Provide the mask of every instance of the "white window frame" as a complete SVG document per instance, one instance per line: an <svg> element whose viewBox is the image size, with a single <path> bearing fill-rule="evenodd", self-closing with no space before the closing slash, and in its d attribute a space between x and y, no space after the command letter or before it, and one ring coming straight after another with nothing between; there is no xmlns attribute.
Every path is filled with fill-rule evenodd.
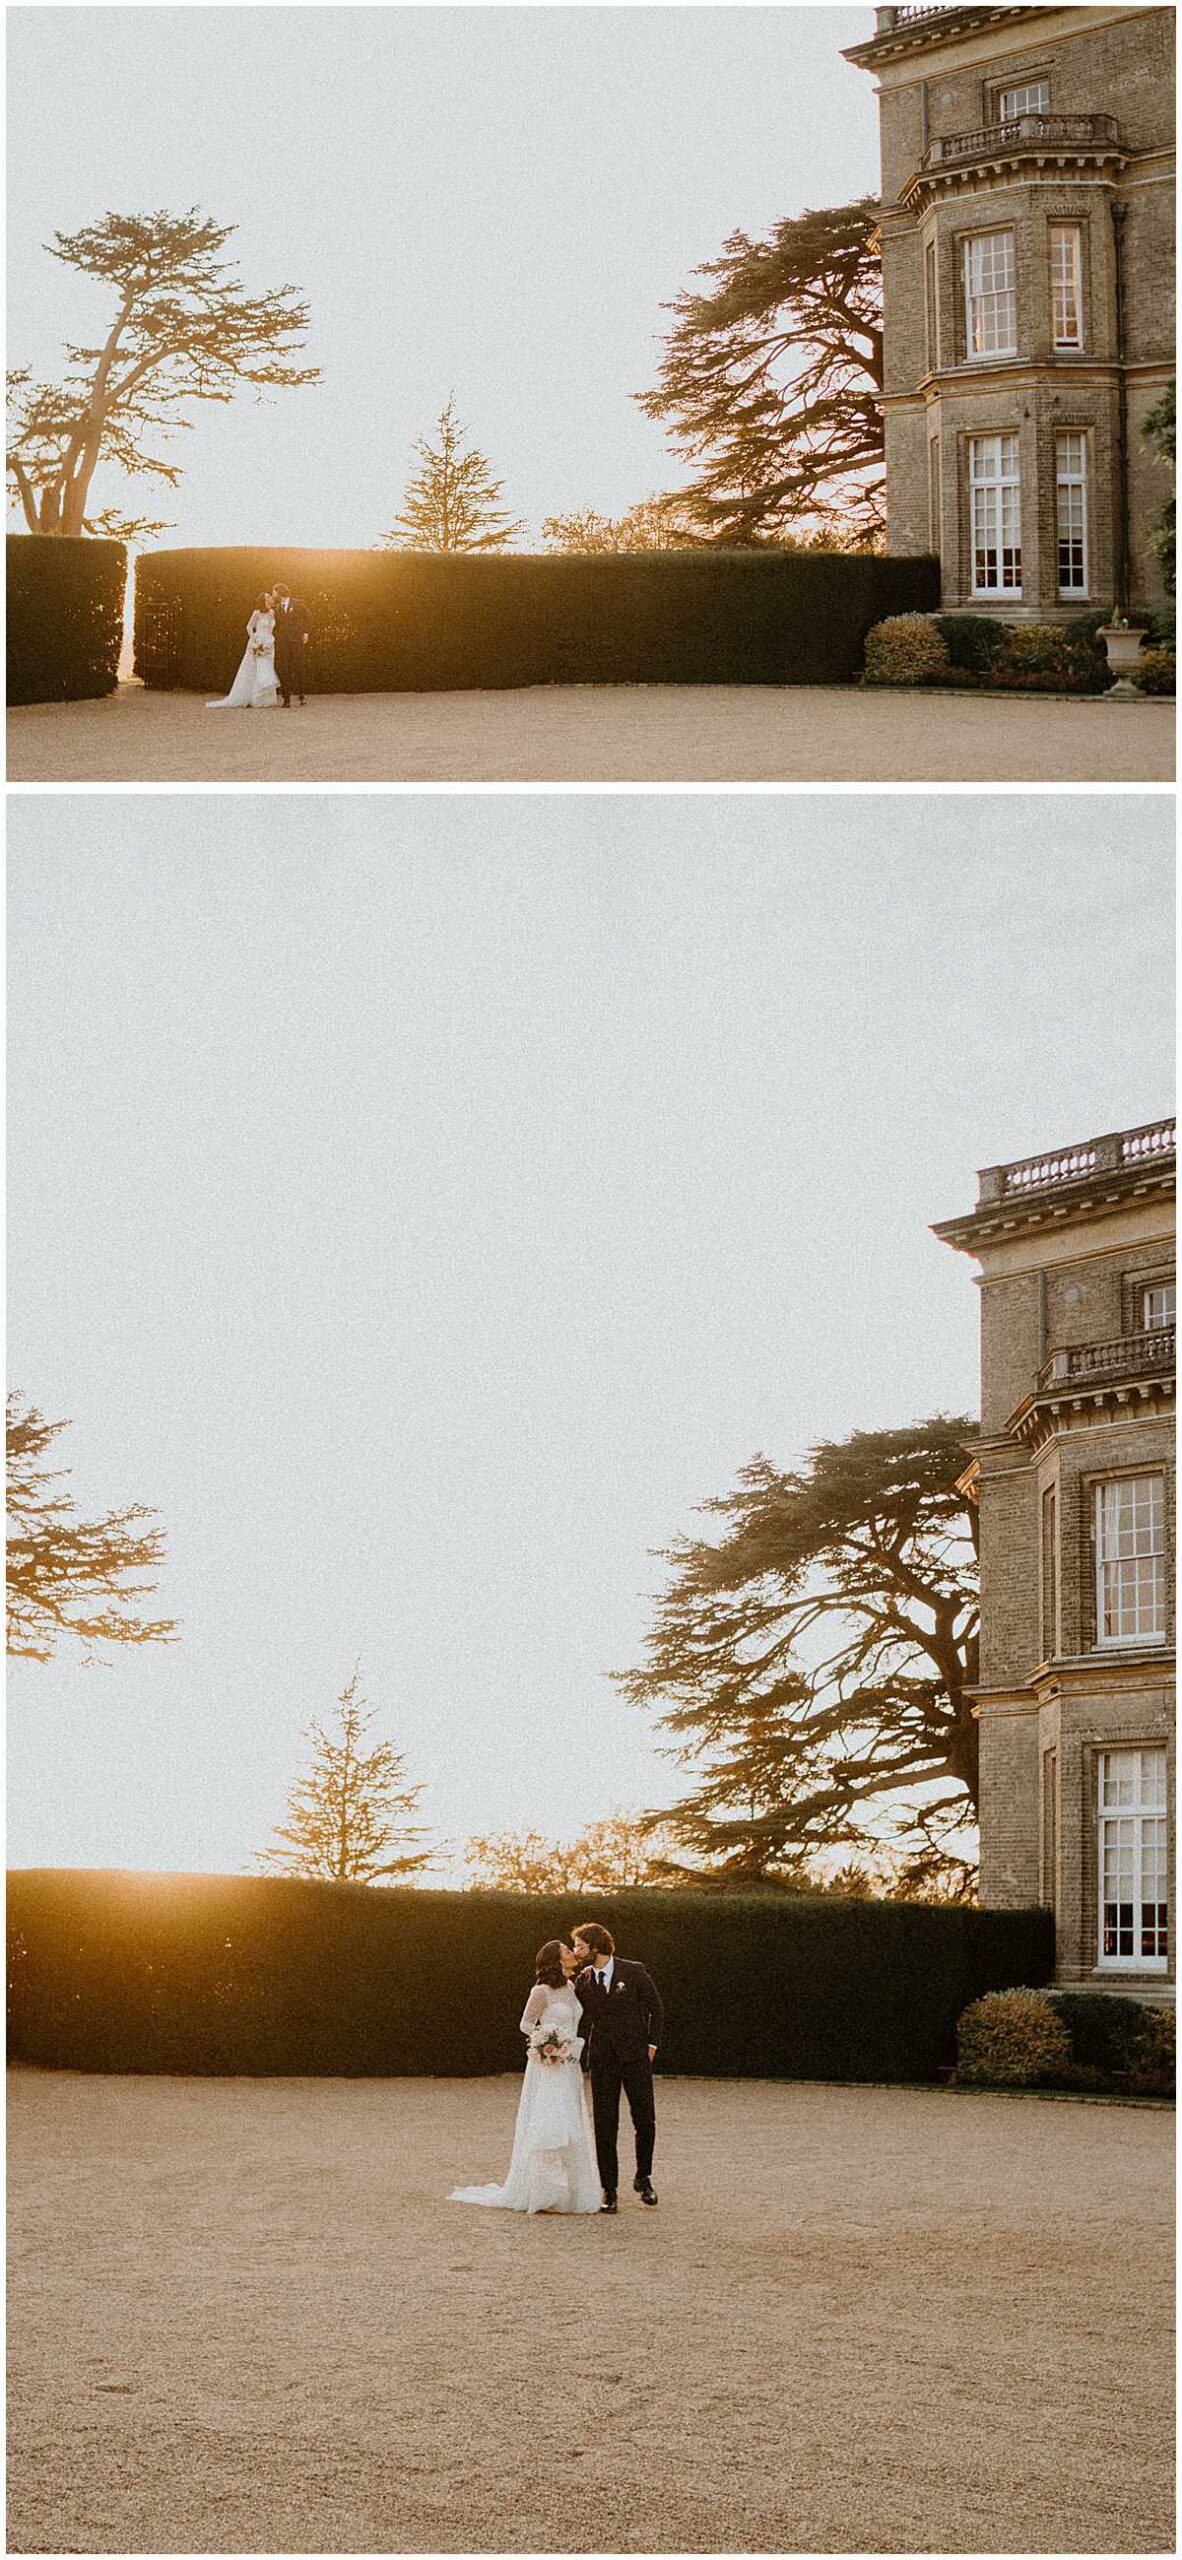
<svg viewBox="0 0 1182 2560"><path fill-rule="evenodd" d="M1058 592L1061 597L1075 598L1088 595L1090 582L1087 440L1083 430L1062 430L1055 437L1056 495L1056 544ZM1081 577L1065 579L1063 565L1063 545L1079 542ZM1078 448L1078 465L1068 461L1065 450L1069 445Z"/></svg>
<svg viewBox="0 0 1182 2560"><path fill-rule="evenodd" d="M973 596L1022 596L1020 453L1017 429L968 438L969 528L971 556L971 592ZM998 575L991 579L981 574L981 559L991 552ZM989 448L996 448L996 464L990 461ZM1010 555L1011 575L1006 574L1006 553ZM990 500L993 520L990 525Z"/></svg>
<svg viewBox="0 0 1182 2560"><path fill-rule="evenodd" d="M1142 1331L1165 1330L1176 1323L1176 1285L1174 1281L1151 1283L1142 1289ZM1161 1301L1160 1311L1154 1308L1154 1300Z"/></svg>
<svg viewBox="0 0 1182 2560"><path fill-rule="evenodd" d="M1015 233L1010 225L969 234L963 242L963 275L966 361L982 361L1012 356L1017 352L1017 290ZM999 271L999 262L1007 280L1000 284L991 280ZM994 244L1005 244L1003 259ZM1008 329L1003 327L1008 304ZM988 335L994 342L983 343Z"/></svg>
<svg viewBox="0 0 1182 2560"><path fill-rule="evenodd" d="M1170 1924L1168 1865L1168 1770L1164 1744L1097 1752L1097 1915L1096 1966L1104 1972L1166 1972L1169 1951L1143 1952L1145 1937L1168 1936ZM1118 1894L1114 1902L1116 1934L1122 1933L1120 1910L1126 1903L1131 1912L1132 1950L1106 1949L1110 1841L1119 1860L1118 1885L1128 1879L1129 1896ZM1146 1881L1161 1887L1147 1906L1145 1896ZM1124 1803L1110 1800L1122 1785L1128 1790ZM1146 1925L1146 1908L1153 1910L1154 1918ZM1147 1872L1147 1845L1154 1853ZM1151 1841L1145 1826L1154 1825Z"/></svg>
<svg viewBox="0 0 1182 2560"><path fill-rule="evenodd" d="M1050 266L1052 317L1052 341L1056 351L1082 351L1084 344L1082 225L1073 223L1051 223L1048 234L1048 251ZM1063 243L1068 245L1068 256L1062 260L1058 254ZM1064 316L1060 322L1060 297Z"/></svg>
<svg viewBox="0 0 1182 2560"><path fill-rule="evenodd" d="M1166 1532L1165 1475L1140 1473L1098 1479L1093 1488L1095 1570L1096 1648L1107 1651L1164 1643L1167 1635ZM1117 1518L1113 1525L1118 1539L1131 1537L1134 1543L1123 1552L1105 1553L1105 1534L1112 1507L1105 1498L1129 1489L1135 1508L1138 1491L1150 1493L1149 1546L1137 1546L1138 1524L1135 1518L1127 1522ZM1137 1568L1129 1577L1135 1595L1128 1615L1137 1622L1107 1633L1110 1594L1106 1574L1131 1566ZM1147 1563L1157 1568L1148 1578L1155 1595L1156 1605L1151 1626L1140 1623L1141 1566ZM1113 1613L1119 1622L1127 1612L1121 1584L1116 1582L1119 1605Z"/></svg>
<svg viewBox="0 0 1182 2560"><path fill-rule="evenodd" d="M1046 78L1015 83L997 92L997 120L1002 123L1014 122L1025 115L1046 115L1050 109L1050 85Z"/></svg>

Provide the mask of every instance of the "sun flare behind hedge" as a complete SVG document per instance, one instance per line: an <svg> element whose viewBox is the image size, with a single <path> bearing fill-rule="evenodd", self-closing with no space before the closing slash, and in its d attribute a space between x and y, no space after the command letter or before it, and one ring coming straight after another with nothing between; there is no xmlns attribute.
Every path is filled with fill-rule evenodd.
<svg viewBox="0 0 1182 2560"><path fill-rule="evenodd" d="M662 2069L697 2075L895 2081L931 2079L954 2063L956 2017L985 1991L1049 1977L1054 1954L1048 1914L758 1895L735 1898L661 1889L589 1897L388 1889L264 1878L26 1869L9 1876L11 2058L34 2064L112 2072L468 2076L520 2068L518 2021L539 1945L592 1917L606 1921L624 1952L645 1960L658 1980L669 2011Z"/></svg>
<svg viewBox="0 0 1182 2560"><path fill-rule="evenodd" d="M308 674L315 693L489 689L557 683L798 684L851 682L860 671L865 634L884 614L936 606L939 567L930 559L760 551L671 551L600 556L504 554L489 556L246 548L148 553L136 570L136 671L150 687L224 691L243 652L246 621L257 594L280 579L307 604L313 628Z"/></svg>

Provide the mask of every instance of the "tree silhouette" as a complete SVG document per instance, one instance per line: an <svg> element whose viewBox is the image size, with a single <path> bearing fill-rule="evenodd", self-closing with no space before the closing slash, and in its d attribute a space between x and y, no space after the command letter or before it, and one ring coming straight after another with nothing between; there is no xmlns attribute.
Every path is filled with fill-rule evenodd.
<svg viewBox="0 0 1182 2560"><path fill-rule="evenodd" d="M181 477L181 465L157 450L173 431L193 422L181 413L190 402L228 402L243 382L260 390L313 383L320 371L292 361L308 327L308 306L289 285L256 297L245 294L231 265L219 255L236 226L219 227L194 208L183 214L107 215L72 234L55 233L48 254L105 285L115 300L106 337L92 345L67 345L67 370L59 384L34 381L27 367L9 375L8 471L30 531L45 535L101 534L143 539L167 529L162 521L109 509L89 513L90 486L100 463L113 465L130 478L152 477L175 489Z"/></svg>
<svg viewBox="0 0 1182 2560"><path fill-rule="evenodd" d="M703 533L717 541L744 543L786 536L801 528L834 532L842 544L867 546L883 532L883 428L879 400L883 385L881 263L875 202L862 202L781 221L763 241L737 231L726 240L719 258L698 270L708 289L683 291L669 307L674 316L655 389L636 396L648 416L668 422L674 438L700 469L685 496Z"/></svg>
<svg viewBox="0 0 1182 2560"><path fill-rule="evenodd" d="M303 1738L310 1747L310 1765L290 1791L287 1823L276 1826L276 1843L257 1853L257 1862L292 1874L331 1881L373 1883L383 1877L410 1877L429 1863L431 1850L414 1846L428 1836L412 1819L424 1791L420 1785L407 1785L405 1760L387 1739L366 1747L366 1737L377 1713L360 1696L359 1664L336 1704L334 1731L315 1718Z"/></svg>
<svg viewBox="0 0 1182 2560"><path fill-rule="evenodd" d="M109 1643L138 1644L174 1640L176 1621L141 1617L139 1604L154 1590L164 1554L165 1533L150 1509L138 1505L83 1520L70 1493L61 1489L69 1471L45 1465L46 1452L68 1422L48 1422L14 1393L7 1400L7 1650L15 1656L44 1662L52 1659L63 1636L74 1637L89 1658L97 1646Z"/></svg>
<svg viewBox="0 0 1182 2560"><path fill-rule="evenodd" d="M653 493L614 519L589 508L543 519L542 536L549 547L567 554L609 554L702 547L704 536L691 520L690 509L680 493Z"/></svg>
<svg viewBox="0 0 1182 2560"><path fill-rule="evenodd" d="M978 1619L975 1505L961 1487L973 1425L937 1416L908 1430L864 1432L813 1449L802 1469L782 1474L759 1456L741 1471L738 1490L702 1506L728 1523L719 1542L681 1538L664 1556L672 1570L638 1669L616 1676L629 1699L658 1716L676 1759L697 1771L696 1783L680 1803L651 1817L701 1863L745 1878L791 1872L805 1856L851 1850L860 1858L890 1855L897 1879L888 1889L916 1893L937 1883L947 1899L949 1846L976 1818L978 1729L972 1714Z"/></svg>
<svg viewBox="0 0 1182 2560"><path fill-rule="evenodd" d="M550 1841L537 1831L472 1837L467 1844L465 1858L473 1888L534 1893L608 1891L683 1879L666 1871L661 1856L662 1843L651 1821L641 1816L620 1813L591 1824L570 1844Z"/></svg>
<svg viewBox="0 0 1182 2560"><path fill-rule="evenodd" d="M465 443L467 431L456 417L454 392L437 420L435 444L420 438L414 447L423 467L407 484L402 511L377 547L417 549L444 553L473 552L504 547L524 531L524 523L511 517L500 505L503 483L494 477L488 458Z"/></svg>

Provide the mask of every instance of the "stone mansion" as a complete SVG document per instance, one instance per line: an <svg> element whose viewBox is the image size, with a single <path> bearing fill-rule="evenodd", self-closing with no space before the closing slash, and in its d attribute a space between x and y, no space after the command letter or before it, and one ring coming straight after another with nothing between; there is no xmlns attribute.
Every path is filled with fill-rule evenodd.
<svg viewBox="0 0 1182 2560"><path fill-rule="evenodd" d="M1159 606L1164 591L1150 536L1170 491L1165 468L1141 429L1174 374L1174 11L1163 6L879 6L876 34L845 57L876 75L880 112L888 549L939 555L944 608L1050 621L1095 609Z"/></svg>
<svg viewBox="0 0 1182 2560"><path fill-rule="evenodd" d="M1056 1978L1063 1984L1173 1997L1174 1645L1175 1130L1164 1121L981 1172L976 1207L935 1227L935 1234L979 1263L981 1298L981 1426L964 1489L980 1505L981 1650L974 1709L980 1728L981 1899L987 1906L1049 1906L1056 1921Z"/></svg>

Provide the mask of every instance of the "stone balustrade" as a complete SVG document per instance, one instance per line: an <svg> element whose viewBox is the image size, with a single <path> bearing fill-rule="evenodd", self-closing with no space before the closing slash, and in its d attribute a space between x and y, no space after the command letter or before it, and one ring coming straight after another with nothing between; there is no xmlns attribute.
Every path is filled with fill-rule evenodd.
<svg viewBox="0 0 1182 2560"><path fill-rule="evenodd" d="M1039 1373L1039 1388L1061 1384L1097 1382L1118 1377L1172 1372L1176 1355L1175 1325L1168 1324L1111 1340L1075 1345L1054 1351Z"/></svg>
<svg viewBox="0 0 1182 2560"><path fill-rule="evenodd" d="M1044 1192L1056 1186L1079 1182L1096 1173L1128 1171L1174 1157L1176 1150L1176 1129L1173 1117L1134 1129L1111 1133L1061 1150L981 1170L978 1179L978 1207Z"/></svg>
<svg viewBox="0 0 1182 2560"><path fill-rule="evenodd" d="M1060 115L1030 112L965 133L936 137L929 143L921 164L925 171L1027 147L1036 150L1087 150L1118 147L1117 119L1107 114Z"/></svg>

